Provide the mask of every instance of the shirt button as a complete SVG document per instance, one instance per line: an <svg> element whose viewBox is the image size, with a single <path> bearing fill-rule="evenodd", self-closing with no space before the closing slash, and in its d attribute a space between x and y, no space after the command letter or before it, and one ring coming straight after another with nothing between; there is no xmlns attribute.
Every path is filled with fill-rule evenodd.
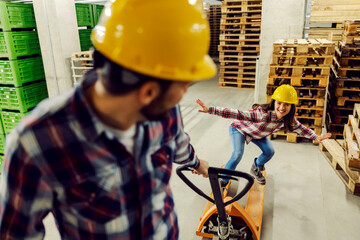
<svg viewBox="0 0 360 240"><path fill-rule="evenodd" d="M170 157L170 155L167 154L166 157L168 160Z"/></svg>
<svg viewBox="0 0 360 240"><path fill-rule="evenodd" d="M96 194L97 193L91 193L90 197L93 198L95 198Z"/></svg>

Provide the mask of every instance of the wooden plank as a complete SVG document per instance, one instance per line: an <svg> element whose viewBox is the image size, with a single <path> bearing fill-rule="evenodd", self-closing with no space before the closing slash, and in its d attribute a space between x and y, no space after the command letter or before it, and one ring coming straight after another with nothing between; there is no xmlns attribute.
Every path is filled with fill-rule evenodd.
<svg viewBox="0 0 360 240"><path fill-rule="evenodd" d="M352 136L352 127L347 124L345 124L344 127L344 135L346 142L346 148L348 151L348 155L350 159L360 160L359 159L360 155L359 155L360 153L357 142L352 141L354 140ZM349 117L350 119L350 116Z"/></svg>
<svg viewBox="0 0 360 240"><path fill-rule="evenodd" d="M331 139L332 140L324 140L322 143L322 145L326 147L327 151L335 158L341 163L338 163L345 167L343 163L344 163L344 150L335 140Z"/></svg>
<svg viewBox="0 0 360 240"><path fill-rule="evenodd" d="M354 106L354 110L353 113L354 117L360 119L360 104L356 103Z"/></svg>
<svg viewBox="0 0 360 240"><path fill-rule="evenodd" d="M343 12L356 11L360 11L360 4L346 5L334 5L330 6L327 4L325 5L316 5L311 8L311 15L313 11L318 12L334 12L332 11Z"/></svg>
<svg viewBox="0 0 360 240"><path fill-rule="evenodd" d="M360 195L360 181L358 177L355 179L347 172L345 162L345 152L344 150L335 139L325 139L319 146L319 148L327 161L328 161L336 173L352 193L356 195ZM342 154L342 156L341 156L337 154ZM338 155L334 155L334 153L336 154Z"/></svg>
<svg viewBox="0 0 360 240"><path fill-rule="evenodd" d="M343 5L359 5L359 0L312 0L312 6L326 5L326 6Z"/></svg>
<svg viewBox="0 0 360 240"><path fill-rule="evenodd" d="M349 161L348 166L351 168L359 169L360 171L360 152L359 148L360 144L360 130L358 127L358 123L354 117L353 115L349 115L349 124L346 124L344 128L344 134L346 141L346 145L349 150L348 158ZM354 138L357 142L352 141Z"/></svg>

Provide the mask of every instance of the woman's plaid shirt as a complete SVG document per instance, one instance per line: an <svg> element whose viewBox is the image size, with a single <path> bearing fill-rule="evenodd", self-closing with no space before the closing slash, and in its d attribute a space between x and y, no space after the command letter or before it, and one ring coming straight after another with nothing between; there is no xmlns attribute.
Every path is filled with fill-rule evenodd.
<svg viewBox="0 0 360 240"><path fill-rule="evenodd" d="M253 139L260 139L265 137L279 130L284 127L284 123L282 119L277 119L275 111L264 111L260 106L256 110L242 111L236 109L216 107L209 107L209 114L217 115L225 118L238 119L232 122L231 126L239 130L245 136L247 144ZM302 136L313 140L317 138L317 136L314 131L308 128L303 125L295 118L295 125L293 130Z"/></svg>

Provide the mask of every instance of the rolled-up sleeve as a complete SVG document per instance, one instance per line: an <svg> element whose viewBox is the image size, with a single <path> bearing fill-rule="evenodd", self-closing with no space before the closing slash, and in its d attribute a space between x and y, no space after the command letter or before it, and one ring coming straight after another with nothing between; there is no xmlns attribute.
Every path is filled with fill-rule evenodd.
<svg viewBox="0 0 360 240"><path fill-rule="evenodd" d="M263 120L267 115L267 113L261 108L259 108L255 110L242 111L237 109L228 108L216 107L209 107L209 114L216 115L225 118L241 120L246 120L254 122L259 122Z"/></svg>
<svg viewBox="0 0 360 240"><path fill-rule="evenodd" d="M293 131L294 131L300 135L307 138L314 140L319 136L317 135L316 135L314 131L308 128L303 125L296 119L295 122L295 126L293 127Z"/></svg>

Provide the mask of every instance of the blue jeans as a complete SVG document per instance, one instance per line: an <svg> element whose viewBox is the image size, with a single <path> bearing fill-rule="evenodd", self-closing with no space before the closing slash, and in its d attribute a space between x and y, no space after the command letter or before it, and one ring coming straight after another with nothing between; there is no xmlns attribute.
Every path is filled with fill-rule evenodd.
<svg viewBox="0 0 360 240"><path fill-rule="evenodd" d="M225 169L228 169L235 170L237 166L242 158L244 151L245 142L245 138L244 135L235 128L231 126L229 128L229 132L233 148L233 152L231 157L229 161L225 164ZM262 154L257 158L255 164L260 167L262 166L270 160L274 154L274 149L272 144L268 137L264 137L266 138L258 139L253 139L252 142L256 145L262 150Z"/></svg>

